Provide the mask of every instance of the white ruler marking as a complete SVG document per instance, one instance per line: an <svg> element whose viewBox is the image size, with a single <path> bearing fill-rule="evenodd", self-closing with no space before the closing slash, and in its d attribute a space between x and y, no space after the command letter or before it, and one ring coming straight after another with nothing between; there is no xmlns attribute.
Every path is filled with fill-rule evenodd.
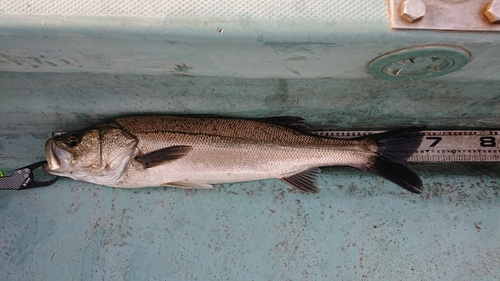
<svg viewBox="0 0 500 281"><path fill-rule="evenodd" d="M428 130L423 131L424 137L422 143L415 153L408 159L408 162L418 163L457 162L500 162L500 130L440 130L438 131ZM315 131L316 134L327 137L344 138L353 138L382 132L384 131Z"/></svg>

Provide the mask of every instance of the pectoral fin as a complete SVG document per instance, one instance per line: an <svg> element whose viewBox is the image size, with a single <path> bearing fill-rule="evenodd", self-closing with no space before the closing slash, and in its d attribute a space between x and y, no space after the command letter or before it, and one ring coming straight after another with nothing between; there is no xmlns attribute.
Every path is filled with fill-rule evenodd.
<svg viewBox="0 0 500 281"><path fill-rule="evenodd" d="M319 168L312 168L307 170L279 179L290 185L294 188L306 193L317 193L318 189L315 183L317 174L321 171Z"/></svg>
<svg viewBox="0 0 500 281"><path fill-rule="evenodd" d="M165 163L171 161L181 158L188 154L192 150L192 146L180 145L178 146L173 146L167 147L141 155L137 156L134 158L137 162L141 163L144 168L146 169L160 165Z"/></svg>
<svg viewBox="0 0 500 281"><path fill-rule="evenodd" d="M170 186L179 188L192 189L211 189L213 188L212 185L208 184L201 183L183 182L171 182L163 184L165 186Z"/></svg>

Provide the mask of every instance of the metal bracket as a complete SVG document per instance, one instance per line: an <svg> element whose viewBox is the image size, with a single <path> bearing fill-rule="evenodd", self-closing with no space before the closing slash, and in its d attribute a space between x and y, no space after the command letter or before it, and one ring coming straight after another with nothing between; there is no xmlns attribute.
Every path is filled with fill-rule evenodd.
<svg viewBox="0 0 500 281"><path fill-rule="evenodd" d="M481 31L500 32L500 0L389 0L391 22L392 28L399 29L414 29L437 30L470 31Z"/></svg>

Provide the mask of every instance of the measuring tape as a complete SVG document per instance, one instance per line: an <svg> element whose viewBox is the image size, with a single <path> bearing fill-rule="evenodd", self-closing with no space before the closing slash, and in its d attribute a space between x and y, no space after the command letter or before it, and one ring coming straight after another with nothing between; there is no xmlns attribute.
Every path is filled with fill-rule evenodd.
<svg viewBox="0 0 500 281"><path fill-rule="evenodd" d="M408 160L408 162L415 163L457 162L500 162L500 130L441 130L439 131L429 130L422 131L424 136L421 144L414 154ZM316 131L315 133L321 136L340 138L354 138L384 132L382 131Z"/></svg>

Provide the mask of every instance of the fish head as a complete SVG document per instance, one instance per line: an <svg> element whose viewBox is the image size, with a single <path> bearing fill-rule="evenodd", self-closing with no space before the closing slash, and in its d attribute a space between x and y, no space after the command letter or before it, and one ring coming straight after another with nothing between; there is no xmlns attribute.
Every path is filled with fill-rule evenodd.
<svg viewBox="0 0 500 281"><path fill-rule="evenodd" d="M44 166L44 170L52 174L59 176L64 176L79 180L105 185L112 186L122 177L131 158L137 149L138 140L118 126L113 124L102 124L90 128L68 133L53 137L46 142L45 151L47 162Z"/></svg>

